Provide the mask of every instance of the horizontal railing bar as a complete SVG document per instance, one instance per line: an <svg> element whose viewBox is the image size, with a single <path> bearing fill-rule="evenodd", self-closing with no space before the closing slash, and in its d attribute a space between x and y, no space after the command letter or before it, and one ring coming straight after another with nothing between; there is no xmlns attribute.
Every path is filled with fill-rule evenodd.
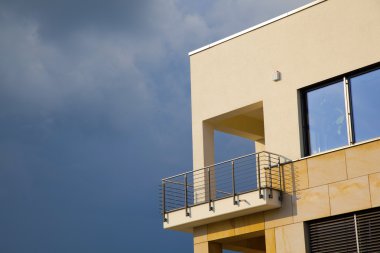
<svg viewBox="0 0 380 253"><path fill-rule="evenodd" d="M254 189L253 189L245 191L240 191L237 193L241 194L257 191L258 189L256 188ZM220 197L218 198L214 198L214 200L218 200L230 197L230 195L232 193L224 193L229 195L229 196ZM195 204L192 206L200 205L208 202L205 200L203 201L201 201L196 204ZM270 187L265 187L264 185L263 189L270 189ZM183 207L181 208L177 208L178 210L183 209ZM274 188L272 189L277 190L279 189L275 189Z"/></svg>
<svg viewBox="0 0 380 253"><path fill-rule="evenodd" d="M227 194L231 194L233 193L227 192L225 192L221 190L216 190L217 194L219 192L220 193Z"/></svg>
<svg viewBox="0 0 380 253"><path fill-rule="evenodd" d="M188 206L192 207L200 205L207 203L207 200L199 202L195 203L197 204L190 205ZM254 189L250 190L241 192L239 192L239 194L243 194L251 192L258 191L258 189ZM183 207L179 208L177 208L173 210L167 210L166 213L174 212L175 211L182 210L185 208ZM233 195L230 195L226 196L218 198L213 199L214 201L228 198L232 196ZM265 188L269 189L268 187L264 187L261 189L265 189Z"/></svg>
<svg viewBox="0 0 380 253"><path fill-rule="evenodd" d="M184 204L185 203L180 203L166 202L165 205L166 203L166 208L180 208L180 207L182 208Z"/></svg>
<svg viewBox="0 0 380 253"><path fill-rule="evenodd" d="M170 189L174 191L184 191L184 189L177 188L169 187L171 186L166 186L167 189Z"/></svg>
<svg viewBox="0 0 380 253"><path fill-rule="evenodd" d="M168 194L165 196L169 197L170 196L169 200L181 200L181 201L185 198L182 196L176 195L172 195Z"/></svg>
<svg viewBox="0 0 380 253"><path fill-rule="evenodd" d="M214 167L219 165L224 164L241 159L247 157L258 155L262 153L269 153L266 151L260 151L262 152L254 153L253 153L245 155L235 158L231 159L221 162L211 165L203 167L203 168L187 172L182 173L162 179L163 181L177 177L183 176L186 174L193 173L199 171L205 170L205 169Z"/></svg>
<svg viewBox="0 0 380 253"><path fill-rule="evenodd" d="M183 185L184 183L176 181L169 180L165 180L165 184L166 183L178 184Z"/></svg>

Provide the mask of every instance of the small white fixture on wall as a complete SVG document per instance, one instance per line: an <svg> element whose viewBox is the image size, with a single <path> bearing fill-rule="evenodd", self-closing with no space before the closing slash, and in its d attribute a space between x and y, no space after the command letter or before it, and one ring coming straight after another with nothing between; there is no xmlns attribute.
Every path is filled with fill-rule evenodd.
<svg viewBox="0 0 380 253"><path fill-rule="evenodd" d="M275 82L282 80L281 79L281 73L279 71L275 71L273 74L272 80Z"/></svg>

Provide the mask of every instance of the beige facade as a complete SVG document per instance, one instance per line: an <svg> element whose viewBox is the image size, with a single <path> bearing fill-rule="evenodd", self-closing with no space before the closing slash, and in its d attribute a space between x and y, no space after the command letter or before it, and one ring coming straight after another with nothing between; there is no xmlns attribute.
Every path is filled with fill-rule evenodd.
<svg viewBox="0 0 380 253"><path fill-rule="evenodd" d="M330 0L318 2L307 8L202 51L190 55L191 73L192 121L194 167L199 168L213 163L213 129L219 129L261 142L265 142L263 149L280 154L292 159L299 159L302 155L300 130L298 89L302 88L357 69L379 62L380 58L380 2L376 0ZM239 131L228 131L226 120L236 119L236 117L246 118L245 125L238 128ZM274 71L281 71L281 80L277 82L271 81ZM265 128L263 137L262 132L260 125ZM245 131L242 127L252 129ZM243 135L238 132L249 132Z"/></svg>
<svg viewBox="0 0 380 253"><path fill-rule="evenodd" d="M214 131L218 130L255 141L257 151L270 151L288 158L293 162L281 164L283 187L281 198L281 207L264 209L253 208L237 212L233 216L220 214L218 220L212 220L213 213L203 219L201 226L187 217L175 222L193 227L194 253L222 252L223 248L240 252L265 253L285 253L308 252L306 222L311 220L368 209L380 206L380 139L374 139L305 157L303 144L300 99L300 89L380 62L380 0L327 0L315 2L273 20L190 53L193 139L193 168L200 168L214 164ZM275 71L280 72L280 80L274 80ZM230 201L224 200L223 205L232 205ZM165 226L170 227L170 220Z"/></svg>

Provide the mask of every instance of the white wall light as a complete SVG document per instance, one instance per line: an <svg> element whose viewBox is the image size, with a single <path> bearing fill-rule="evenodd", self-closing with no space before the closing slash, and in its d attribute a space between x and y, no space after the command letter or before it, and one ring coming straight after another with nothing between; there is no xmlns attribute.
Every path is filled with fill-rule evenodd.
<svg viewBox="0 0 380 253"><path fill-rule="evenodd" d="M281 73L279 71L275 71L273 74L272 80L276 82L281 80Z"/></svg>

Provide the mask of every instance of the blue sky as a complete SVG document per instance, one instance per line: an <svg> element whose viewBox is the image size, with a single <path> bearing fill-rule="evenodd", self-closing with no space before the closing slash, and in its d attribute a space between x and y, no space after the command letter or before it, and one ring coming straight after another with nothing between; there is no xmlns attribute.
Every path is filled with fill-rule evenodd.
<svg viewBox="0 0 380 253"><path fill-rule="evenodd" d="M158 206L158 186L162 177L192 169L190 84L188 52L310 2L305 0L276 1L272 0L196 0L192 1L174 0L144 0L140 1L116 0L68 0L64 1L44 0L0 0L0 221L0 252L8 253L119 252L192 252L192 237L188 234L162 230ZM217 160L247 152L251 144L238 139L230 139L220 133L217 137Z"/></svg>

